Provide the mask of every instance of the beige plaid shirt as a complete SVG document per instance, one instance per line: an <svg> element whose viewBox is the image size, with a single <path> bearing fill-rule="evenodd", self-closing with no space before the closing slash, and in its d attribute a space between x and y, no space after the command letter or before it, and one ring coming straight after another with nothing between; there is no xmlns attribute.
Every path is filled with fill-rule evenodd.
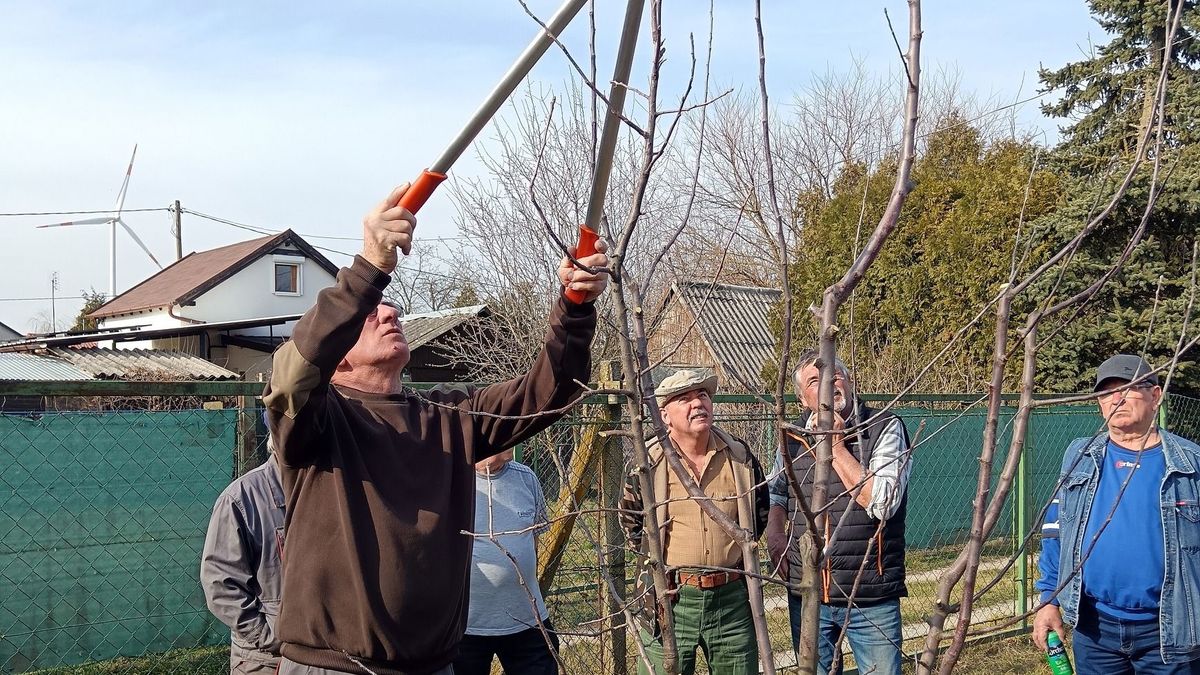
<svg viewBox="0 0 1200 675"><path fill-rule="evenodd" d="M741 555L740 546L718 525L702 512L698 503L689 497L684 486L674 471L667 470L668 495L666 535L664 546L666 564L671 567L740 567ZM705 495L714 498L713 504L737 523L738 517L735 481L730 461L730 449L714 435L710 434L708 459L698 484ZM689 466L685 458L684 465Z"/></svg>

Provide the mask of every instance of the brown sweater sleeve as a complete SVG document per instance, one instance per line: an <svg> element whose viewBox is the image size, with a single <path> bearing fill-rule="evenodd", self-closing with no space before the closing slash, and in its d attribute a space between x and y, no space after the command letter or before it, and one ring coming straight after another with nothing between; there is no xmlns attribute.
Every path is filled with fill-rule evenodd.
<svg viewBox="0 0 1200 675"><path fill-rule="evenodd" d="M274 354L272 374L263 395L275 450L282 463L294 467L312 463L319 448L328 446L319 439L325 425L326 405L332 391L329 383L338 365L357 341L367 315L377 307L390 278L360 256L356 256L351 266L340 270L335 285L321 291L314 306L298 321L290 340L279 347Z"/></svg>
<svg viewBox="0 0 1200 675"><path fill-rule="evenodd" d="M560 295L550 315L548 331L543 349L528 372L516 378L476 390L472 395L469 409L489 414L474 416L474 425L481 440L471 461L477 461L514 446L550 426L561 414L537 414L566 407L579 395L582 389L578 382L587 382L590 374L590 348L596 325L596 314L593 303L575 305Z"/></svg>

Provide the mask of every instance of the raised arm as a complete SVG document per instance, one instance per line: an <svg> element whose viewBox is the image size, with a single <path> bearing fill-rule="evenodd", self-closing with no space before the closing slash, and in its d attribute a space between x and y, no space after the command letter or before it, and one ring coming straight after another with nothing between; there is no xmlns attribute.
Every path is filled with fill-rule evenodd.
<svg viewBox="0 0 1200 675"><path fill-rule="evenodd" d="M398 188L365 217L363 227L363 251L350 266L339 271L335 285L321 291L314 306L299 320L290 339L274 353L272 376L264 391L263 398L277 454L284 465L299 466L312 462L322 446L320 436L325 426L326 398L331 395L330 382L338 366L358 340L367 316L378 307L396 264L396 248L408 248L416 219L397 203L407 189L405 185Z"/></svg>
<svg viewBox="0 0 1200 675"><path fill-rule="evenodd" d="M908 435L901 419L897 417L890 420L882 431L871 459L869 468L872 474L865 484L862 491L856 498L871 517L877 520L888 520L896 513L906 491L911 469L912 457Z"/></svg>
<svg viewBox="0 0 1200 675"><path fill-rule="evenodd" d="M577 398L590 376L590 348L597 321L594 302L607 286L607 274L574 268L569 259L564 258L558 271L563 290L570 289L585 292L584 303L575 305L561 293L551 312L548 331L541 351L530 370L522 376L474 391L470 404L471 410L488 414L476 416L477 429L484 442L477 451L476 461L514 446L551 425L560 415L543 413L564 408ZM598 252L579 261L590 267L601 268L608 264L603 241L597 243Z"/></svg>

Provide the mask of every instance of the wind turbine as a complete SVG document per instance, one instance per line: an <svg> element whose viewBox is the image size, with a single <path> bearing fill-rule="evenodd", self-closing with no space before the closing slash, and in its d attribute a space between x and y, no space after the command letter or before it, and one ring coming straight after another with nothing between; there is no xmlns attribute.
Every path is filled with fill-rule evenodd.
<svg viewBox="0 0 1200 675"><path fill-rule="evenodd" d="M62 227L82 225L105 224L110 225L109 242L110 246L109 255L109 299L116 297L116 230L118 223L161 270L162 265L136 233L120 218L128 186L137 149L136 143L119 193L113 215L97 217L36 226L40 228Z"/></svg>

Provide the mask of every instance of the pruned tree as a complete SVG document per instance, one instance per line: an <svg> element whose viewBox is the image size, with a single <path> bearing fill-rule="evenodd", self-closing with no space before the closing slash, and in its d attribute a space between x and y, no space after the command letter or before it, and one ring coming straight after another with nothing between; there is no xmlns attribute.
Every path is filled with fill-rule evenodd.
<svg viewBox="0 0 1200 675"><path fill-rule="evenodd" d="M1163 186L1168 92L1173 59L1171 51L1185 12L1193 9L1191 3L1169 0L1165 3L1145 3L1138 10L1160 12L1157 24L1164 26L1164 40L1150 40L1148 62L1157 64L1157 76L1150 86L1142 86L1138 132L1133 142L1111 146L1122 152L1111 160L1126 167L1107 198L1064 245L1052 249L1042 262L1027 274L1018 274L1015 268L995 301L996 320L992 375L988 391L988 413L979 460L980 465L973 505L971 530L966 547L939 580L937 606L928 619L930 629L918 662L918 673L953 673L965 643L971 623L982 544L999 520L1023 452L1029 416L1035 405L1033 394L1038 354L1045 339L1069 324L1094 297L1119 274L1145 236ZM1063 276L1067 265L1118 211L1139 175L1147 181L1148 193L1136 226L1122 235L1124 241L1116 258L1081 289L1065 290L1056 283L1028 300L1033 309L1027 312L1019 333L1020 348L1010 346L1009 324L1015 325L1014 300L1031 291L1042 277ZM997 456L1001 399L1007 364L1019 349L1021 356L1020 401L1012 425L1012 435L999 477L993 483L992 468ZM952 640L938 664L937 657L946 619L951 614L958 614ZM958 603L951 603L951 595L961 580ZM1149 168L1143 171L1143 161L1149 158Z"/></svg>

